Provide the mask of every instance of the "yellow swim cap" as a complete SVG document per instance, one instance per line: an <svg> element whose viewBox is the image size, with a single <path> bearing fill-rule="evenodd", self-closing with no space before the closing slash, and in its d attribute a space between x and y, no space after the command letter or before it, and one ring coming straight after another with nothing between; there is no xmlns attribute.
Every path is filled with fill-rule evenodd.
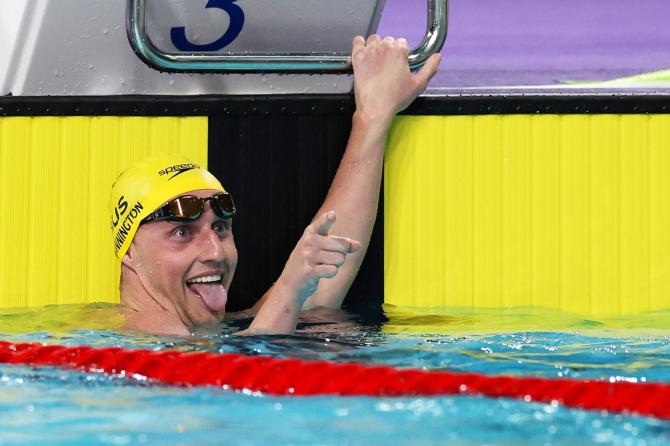
<svg viewBox="0 0 670 446"><path fill-rule="evenodd" d="M112 186L109 206L111 217L111 224L115 253L121 260L127 251L142 220L163 204L175 197L187 192L205 189L213 189L225 192L221 184L210 172L180 155L159 155L146 158L136 163L121 173Z"/></svg>

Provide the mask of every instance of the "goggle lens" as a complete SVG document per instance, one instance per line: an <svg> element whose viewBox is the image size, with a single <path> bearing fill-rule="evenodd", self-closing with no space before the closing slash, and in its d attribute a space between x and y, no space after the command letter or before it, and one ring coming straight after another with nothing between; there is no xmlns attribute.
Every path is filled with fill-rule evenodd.
<svg viewBox="0 0 670 446"><path fill-rule="evenodd" d="M236 210L231 194L223 192L210 197L202 198L194 196L184 196L178 197L162 206L155 211L143 220L143 222L163 220L178 220L195 221L202 215L206 201L210 201L212 209L216 215L222 218L230 218L235 214Z"/></svg>

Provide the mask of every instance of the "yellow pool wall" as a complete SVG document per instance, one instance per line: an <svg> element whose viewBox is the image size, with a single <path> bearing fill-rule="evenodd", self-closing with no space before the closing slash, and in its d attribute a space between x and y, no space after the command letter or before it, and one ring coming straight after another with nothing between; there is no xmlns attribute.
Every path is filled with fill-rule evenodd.
<svg viewBox="0 0 670 446"><path fill-rule="evenodd" d="M538 306L585 314L626 314L670 308L670 115L537 115L427 116L401 116L396 119L387 147L384 192L385 269L385 303L393 306L419 308L444 307L483 307L496 308Z"/></svg>

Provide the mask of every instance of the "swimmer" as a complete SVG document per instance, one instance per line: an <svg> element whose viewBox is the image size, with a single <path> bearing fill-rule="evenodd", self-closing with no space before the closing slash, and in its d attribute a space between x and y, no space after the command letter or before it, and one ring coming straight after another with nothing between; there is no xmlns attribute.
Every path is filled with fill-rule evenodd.
<svg viewBox="0 0 670 446"><path fill-rule="evenodd" d="M238 256L233 237L233 217L236 211L232 197L211 173L181 156L160 156L143 160L121 173L112 188L111 219L116 253L121 262L121 308L128 329L157 334L187 335L198 328L220 323L224 319L227 294L235 272ZM326 198L293 250L276 282L254 306L255 316L250 326L243 334L293 334L301 310L318 307L339 308L359 269L369 242L377 211L387 133L395 114L405 108L423 91L438 68L440 55L432 55L420 71L411 74L407 61L409 50L406 40L372 35L366 39L360 36L354 37L352 55L356 107L348 144Z"/></svg>

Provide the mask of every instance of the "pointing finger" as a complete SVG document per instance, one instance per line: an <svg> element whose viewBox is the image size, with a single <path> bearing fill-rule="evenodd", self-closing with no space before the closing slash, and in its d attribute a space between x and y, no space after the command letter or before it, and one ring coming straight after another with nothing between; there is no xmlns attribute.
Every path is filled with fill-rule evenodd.
<svg viewBox="0 0 670 446"><path fill-rule="evenodd" d="M329 238L333 240L338 242L339 246L344 249L342 252L348 254L353 253L357 251L361 248L361 244L359 241L345 237L331 235ZM338 249L331 249L336 250L341 251Z"/></svg>
<svg viewBox="0 0 670 446"><path fill-rule="evenodd" d="M311 240L313 249L324 251L336 252L348 255L357 251L361 248L361 243L351 238L332 235L323 236L321 235Z"/></svg>

